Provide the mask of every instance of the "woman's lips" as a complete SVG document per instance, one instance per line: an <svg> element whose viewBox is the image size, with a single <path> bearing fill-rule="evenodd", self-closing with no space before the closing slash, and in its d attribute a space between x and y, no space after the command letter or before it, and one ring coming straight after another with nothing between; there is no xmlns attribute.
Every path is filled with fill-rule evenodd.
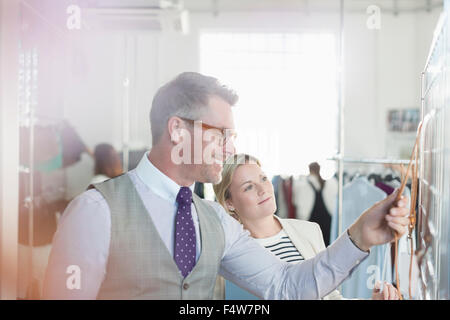
<svg viewBox="0 0 450 320"><path fill-rule="evenodd" d="M258 205L259 205L265 202L271 198L272 197L269 197L264 200L258 203Z"/></svg>

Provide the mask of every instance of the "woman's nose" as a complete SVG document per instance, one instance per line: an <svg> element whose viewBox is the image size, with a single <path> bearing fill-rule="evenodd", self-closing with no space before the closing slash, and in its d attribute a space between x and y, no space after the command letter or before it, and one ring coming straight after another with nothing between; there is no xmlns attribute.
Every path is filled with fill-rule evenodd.
<svg viewBox="0 0 450 320"><path fill-rule="evenodd" d="M259 196L261 196L265 194L266 193L265 189L261 186L257 186L257 190L258 190L257 192Z"/></svg>

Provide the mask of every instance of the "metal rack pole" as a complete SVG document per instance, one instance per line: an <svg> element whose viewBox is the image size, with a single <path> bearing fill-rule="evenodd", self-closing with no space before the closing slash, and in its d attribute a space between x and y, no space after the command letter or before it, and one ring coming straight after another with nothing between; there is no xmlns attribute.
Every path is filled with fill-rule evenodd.
<svg viewBox="0 0 450 320"><path fill-rule="evenodd" d="M340 25L339 56L339 62L338 66L339 70L338 79L338 98L339 120L339 135L338 152L339 156L338 167L338 233L340 235L342 232L342 210L343 188L343 163L342 159L344 154L344 48L344 0L340 0Z"/></svg>
<svg viewBox="0 0 450 320"><path fill-rule="evenodd" d="M130 88L129 65L129 47L129 36L125 34L124 43L125 41L124 60L124 78L123 82L124 94L123 100L122 119L122 140L123 162L123 171L126 172L128 171L129 163L129 129L130 113L129 96Z"/></svg>
<svg viewBox="0 0 450 320"><path fill-rule="evenodd" d="M336 160L343 163L349 163L368 164L409 164L409 160L399 159L386 159L366 158L348 158L342 157L339 155L329 159L330 160Z"/></svg>

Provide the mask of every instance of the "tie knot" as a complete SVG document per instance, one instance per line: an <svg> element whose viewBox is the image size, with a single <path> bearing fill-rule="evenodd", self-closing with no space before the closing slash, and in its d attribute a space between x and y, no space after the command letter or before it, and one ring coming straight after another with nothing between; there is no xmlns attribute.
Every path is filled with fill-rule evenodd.
<svg viewBox="0 0 450 320"><path fill-rule="evenodd" d="M177 203L190 204L192 201L192 192L190 188L188 187L181 187L179 191L176 199Z"/></svg>

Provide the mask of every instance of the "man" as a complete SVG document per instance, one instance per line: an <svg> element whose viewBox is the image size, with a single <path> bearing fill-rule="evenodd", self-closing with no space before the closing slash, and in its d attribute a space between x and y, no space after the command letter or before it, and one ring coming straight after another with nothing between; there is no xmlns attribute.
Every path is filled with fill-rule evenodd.
<svg viewBox="0 0 450 320"><path fill-rule="evenodd" d="M212 299L218 273L264 299L319 299L336 288L367 255L371 246L388 242L393 239L392 229L404 235L408 223L405 199L401 200L393 210L395 195L369 209L333 244L314 258L295 265L284 264L253 240L245 230L216 203L202 200L192 193L194 182L217 183L221 180L222 160L234 152L232 140L234 125L231 107L237 102L237 96L213 78L190 72L182 74L158 90L153 100L150 116L152 135L152 149L142 159L137 168L121 176L96 185L72 201L61 219L53 244L46 276L43 295L48 299Z"/></svg>

